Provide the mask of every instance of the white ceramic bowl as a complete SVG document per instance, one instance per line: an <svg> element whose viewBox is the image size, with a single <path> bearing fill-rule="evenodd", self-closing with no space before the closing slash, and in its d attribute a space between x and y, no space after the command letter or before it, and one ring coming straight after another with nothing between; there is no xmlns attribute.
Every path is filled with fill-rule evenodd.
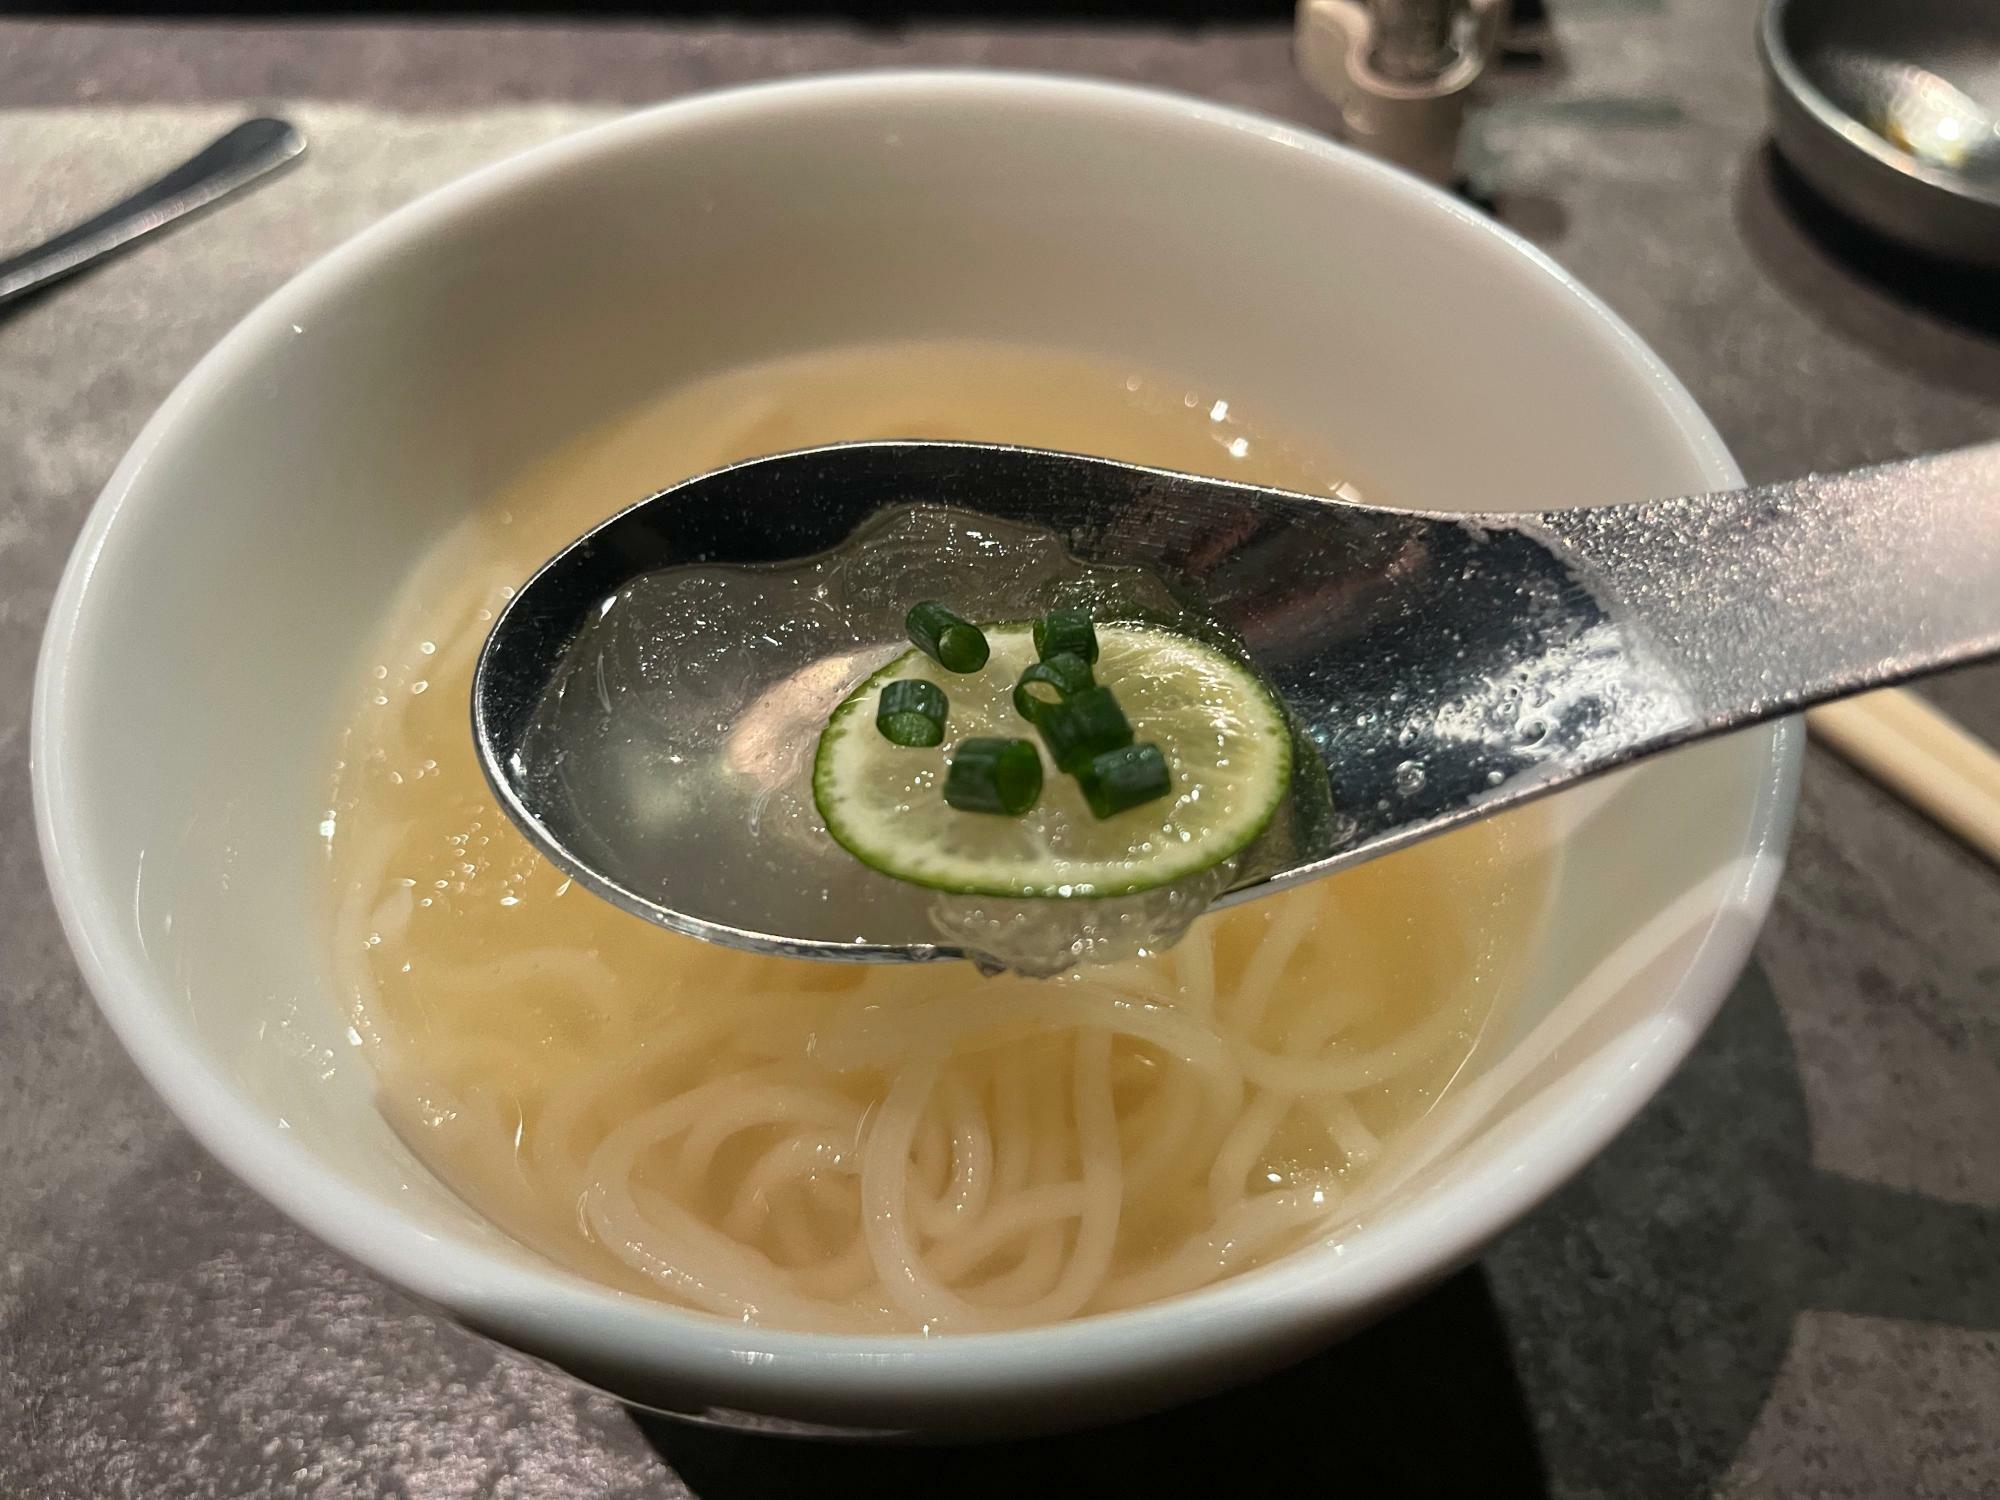
<svg viewBox="0 0 2000 1500"><path fill-rule="evenodd" d="M603 1290L547 1265L481 1221L415 1163L380 1119L326 975L317 836L338 705L383 606L427 543L537 455L677 378L784 351L881 336L990 336L1101 351L1228 390L1278 423L1323 426L1382 495L1426 506L1526 507L1699 490L1739 479L1717 436L1684 391L1626 327L1537 252L1440 193L1295 129L1181 98L1077 81L962 73L841 77L749 89L669 105L531 151L420 201L327 257L259 307L195 369L146 428L93 510L57 596L39 669L33 743L39 830L62 919L100 1005L146 1075L206 1148L303 1226L441 1311L627 1398L662 1408L936 1434L1074 1425L1175 1400L1271 1369L1351 1330L1460 1264L1577 1170L1658 1088L1723 1000L1768 903L1792 804L1800 740L1781 726L1678 754L1565 805L1562 862L1526 1001L1481 1045L1468 1139L1340 1241L1178 1301L1040 1330L937 1340L802 1335L735 1326ZM1583 1025L1547 1060L1549 1031Z"/></svg>

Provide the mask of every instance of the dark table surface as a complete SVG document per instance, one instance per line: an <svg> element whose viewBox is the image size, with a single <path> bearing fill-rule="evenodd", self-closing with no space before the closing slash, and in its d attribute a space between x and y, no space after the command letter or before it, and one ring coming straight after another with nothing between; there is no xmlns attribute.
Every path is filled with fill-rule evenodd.
<svg viewBox="0 0 2000 1500"><path fill-rule="evenodd" d="M1159 83L1324 127L1328 112L1293 73L1282 27L549 23L422 25L373 18L330 24L0 22L0 251L94 209L252 108L291 113L315 139L310 163L265 190L60 290L0 314L0 1496L678 1496L1230 1495L1292 1489L1378 1495L1957 1497L2000 1494L2000 875L1837 763L1813 751L1789 873L1755 962L1693 1060L1610 1152L1473 1268L1371 1332L1263 1386L1126 1428L979 1452L806 1447L647 1424L430 1316L307 1238L209 1162L153 1098L96 1015L57 932L34 849L26 771L27 690L47 600L85 509L149 411L232 321L316 254L427 186L618 109L714 85L839 67L946 62L1053 68ZM2000 434L2000 286L1902 259L1851 235L1794 187L1767 151L1748 0L1549 0L1553 31L1523 39L1474 123L1466 160L1493 208L1602 292L1681 373L1756 479ZM1934 697L2000 741L2000 669L1937 683Z"/></svg>

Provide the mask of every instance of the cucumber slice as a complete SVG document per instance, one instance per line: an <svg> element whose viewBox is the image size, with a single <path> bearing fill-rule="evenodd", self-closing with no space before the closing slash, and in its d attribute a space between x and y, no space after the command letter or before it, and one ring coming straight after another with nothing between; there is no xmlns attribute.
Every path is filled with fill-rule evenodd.
<svg viewBox="0 0 2000 1500"><path fill-rule="evenodd" d="M869 867L920 886L961 894L1043 898L1120 896L1169 885L1236 855L1269 824L1290 785L1292 744L1281 708L1263 683L1243 664L1189 637L1150 627L1099 624L1096 679L1112 687L1139 737L1159 746L1170 770L1170 794L1104 819L1094 816L1079 784L1056 768L1041 745L1046 780L1040 801L1021 818L971 815L947 805L941 791L953 743L976 736L1017 737L1021 727L1011 694L1023 671L1038 660L1030 623L983 625L992 655L976 674L951 674L918 650L904 653L859 684L832 714L818 744L813 773L814 800L833 838ZM951 693L951 737L935 748L898 748L874 731L875 703L882 684L905 678L930 680Z"/></svg>

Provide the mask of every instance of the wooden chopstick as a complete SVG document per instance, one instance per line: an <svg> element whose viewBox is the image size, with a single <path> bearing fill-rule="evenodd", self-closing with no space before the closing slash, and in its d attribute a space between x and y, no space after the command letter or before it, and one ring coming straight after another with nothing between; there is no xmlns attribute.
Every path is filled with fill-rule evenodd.
<svg viewBox="0 0 2000 1500"><path fill-rule="evenodd" d="M1823 705L1807 712L1808 728L1819 742L1892 791L1995 864L2000 866L2000 753L1909 690L1890 689Z"/></svg>

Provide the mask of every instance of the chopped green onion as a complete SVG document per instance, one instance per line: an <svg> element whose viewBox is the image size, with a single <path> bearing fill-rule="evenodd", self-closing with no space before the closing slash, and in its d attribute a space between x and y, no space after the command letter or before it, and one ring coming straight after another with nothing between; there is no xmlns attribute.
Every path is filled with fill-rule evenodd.
<svg viewBox="0 0 2000 1500"><path fill-rule="evenodd" d="M1171 789L1168 769L1161 751L1153 743L1140 743L1106 751L1093 758L1077 780L1096 818L1103 819L1163 796Z"/></svg>
<svg viewBox="0 0 2000 1500"><path fill-rule="evenodd" d="M1133 743L1132 730L1110 687L1094 686L1038 711L1034 722L1058 767L1075 776L1097 756Z"/></svg>
<svg viewBox="0 0 2000 1500"><path fill-rule="evenodd" d="M1064 653L1077 655L1088 664L1094 664L1100 654L1091 617L1082 611L1073 609L1057 609L1034 622L1032 629L1033 640L1038 657L1045 661Z"/></svg>
<svg viewBox="0 0 2000 1500"><path fill-rule="evenodd" d="M965 811L1019 816L1035 804L1042 788L1043 772L1039 754L1029 740L1014 738L971 738L960 743L952 754L943 790L944 800L954 808Z"/></svg>
<svg viewBox="0 0 2000 1500"><path fill-rule="evenodd" d="M1018 713L1032 724L1041 711L1095 685L1090 665L1080 656L1065 652L1030 666L1024 671L1013 692L1013 701Z"/></svg>
<svg viewBox="0 0 2000 1500"><path fill-rule="evenodd" d="M953 672L966 673L977 671L985 665L989 657L989 646L982 631L936 601L925 601L913 607L906 617L906 629L911 640L928 655Z"/></svg>
<svg viewBox="0 0 2000 1500"><path fill-rule="evenodd" d="M906 747L929 747L941 743L948 709L946 694L933 683L920 679L903 679L890 682L880 691L876 721L879 732L892 743Z"/></svg>

